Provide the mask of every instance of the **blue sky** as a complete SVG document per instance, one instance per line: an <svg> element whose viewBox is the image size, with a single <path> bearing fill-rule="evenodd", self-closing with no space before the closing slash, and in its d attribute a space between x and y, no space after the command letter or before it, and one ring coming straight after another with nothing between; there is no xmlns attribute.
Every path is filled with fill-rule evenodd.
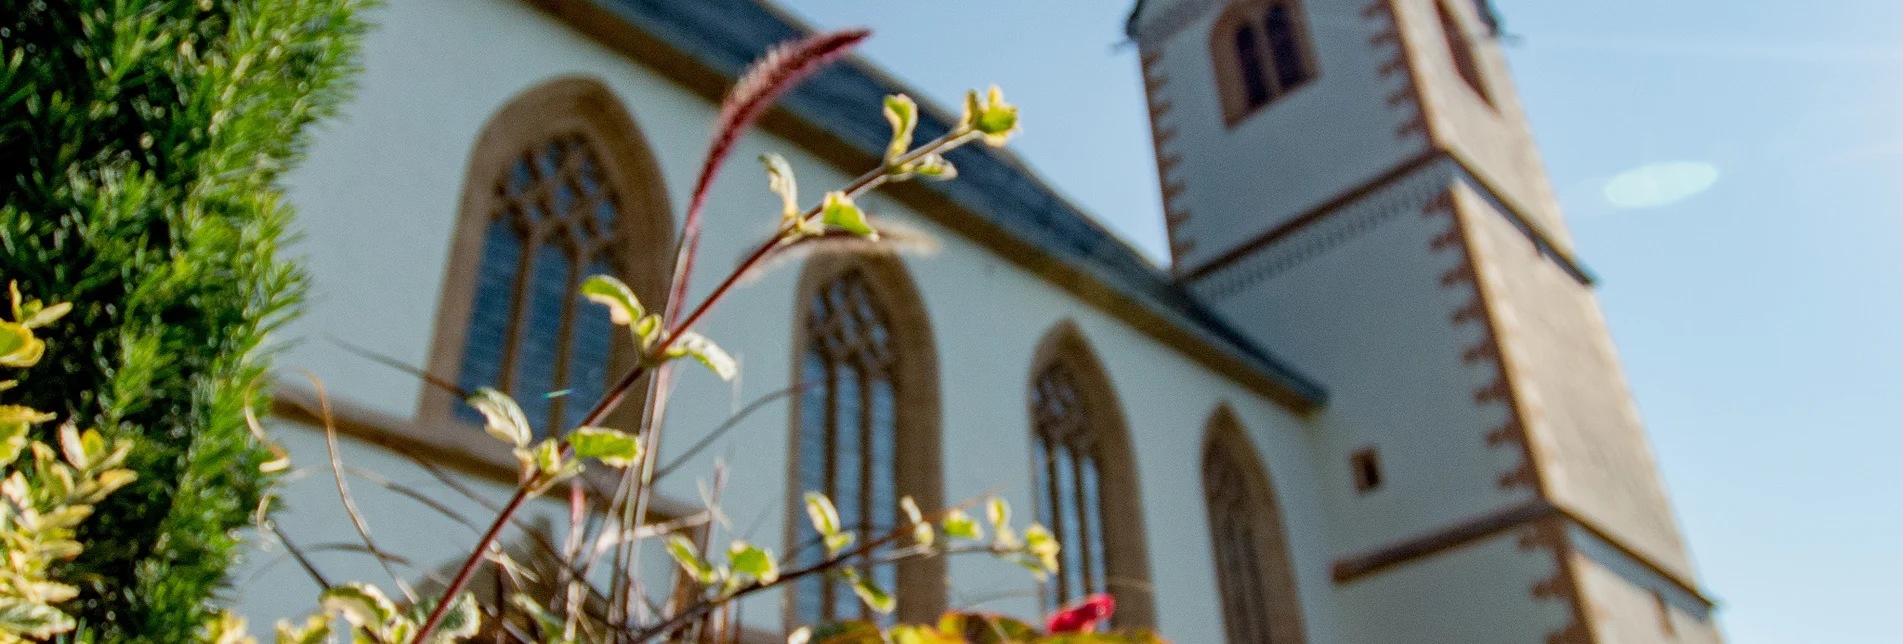
<svg viewBox="0 0 1903 644"><path fill-rule="evenodd" d="M1722 603L1720 619L1732 644L1879 641L1892 636L1903 561L1899 404L1903 396L1903 143L1903 3L1887 0L1837 0L1809 3L1708 0L1496 0L1516 41L1508 50L1519 89L1584 260L1602 277L1598 291L1703 580ZM796 12L819 26L871 25L878 33L864 53L940 102L950 103L963 88L999 83L1024 112L1028 133L1012 145L1052 183L1138 247L1161 258L1165 242L1134 50L1119 44L1127 1L990 0L784 0ZM1717 170L1710 189L1671 204L1637 209L1605 188L1619 174L1662 162Z"/></svg>

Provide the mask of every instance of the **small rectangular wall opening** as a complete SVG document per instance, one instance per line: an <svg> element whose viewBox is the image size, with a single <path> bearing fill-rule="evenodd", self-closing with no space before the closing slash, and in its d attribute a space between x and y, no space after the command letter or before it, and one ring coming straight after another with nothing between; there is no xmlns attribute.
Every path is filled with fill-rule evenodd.
<svg viewBox="0 0 1903 644"><path fill-rule="evenodd" d="M1357 493L1364 494L1371 492L1382 484L1382 474L1376 449L1371 446L1357 451L1350 456L1350 467Z"/></svg>

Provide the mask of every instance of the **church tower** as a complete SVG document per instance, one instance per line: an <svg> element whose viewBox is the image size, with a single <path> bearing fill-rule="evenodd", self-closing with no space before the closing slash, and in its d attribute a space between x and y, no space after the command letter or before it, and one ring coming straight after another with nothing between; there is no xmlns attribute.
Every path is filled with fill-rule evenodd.
<svg viewBox="0 0 1903 644"><path fill-rule="evenodd" d="M1147 87L1175 274L1230 322L1321 381L1331 401L1316 417L1314 438L1329 526L1325 549L1297 568L1327 571L1333 592L1305 598L1314 641L1473 644L1719 642L1710 600L1700 591L1594 295L1592 275L1576 255L1495 38L1497 22L1486 0L1141 0L1129 20Z"/></svg>

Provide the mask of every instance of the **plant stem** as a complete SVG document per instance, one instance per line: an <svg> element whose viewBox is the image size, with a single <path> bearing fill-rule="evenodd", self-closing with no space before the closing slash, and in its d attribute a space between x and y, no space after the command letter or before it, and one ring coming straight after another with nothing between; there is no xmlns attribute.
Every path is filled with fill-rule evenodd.
<svg viewBox="0 0 1903 644"><path fill-rule="evenodd" d="M650 357L628 371L591 410L578 426L595 426L621 403L630 389L647 373L651 357L664 355L683 334L701 319L748 273L778 249L792 245L787 235L789 226L783 226L781 230L754 250L688 315L677 324L671 326L661 342L657 343ZM437 605L417 632L411 644L424 644L443 619L455 596L463 590L486 552L530 495L526 479L516 490L443 593ZM651 421L643 441L649 453L643 464L642 476L635 494L635 525L644 520L650 494L661 423ZM899 164L908 163L971 140L976 134L968 128L959 127L900 158ZM883 166L860 175L842 191L849 196L856 196L885 183L890 175L890 167ZM820 215L821 207L815 206L802 214L801 221L808 221ZM561 448L565 457L571 450L565 442Z"/></svg>

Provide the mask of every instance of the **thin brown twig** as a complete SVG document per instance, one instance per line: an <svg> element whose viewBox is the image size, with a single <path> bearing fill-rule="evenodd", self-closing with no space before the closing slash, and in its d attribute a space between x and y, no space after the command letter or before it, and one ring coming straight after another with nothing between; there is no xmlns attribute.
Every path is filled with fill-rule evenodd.
<svg viewBox="0 0 1903 644"><path fill-rule="evenodd" d="M338 446L337 435L329 399L323 383L314 373L305 370L304 375L312 382L320 405L320 418L324 427L329 461L341 503L366 549L375 555L379 564L391 578L401 593L413 604L418 600L415 592L390 564L386 553L377 546L348 486Z"/></svg>

